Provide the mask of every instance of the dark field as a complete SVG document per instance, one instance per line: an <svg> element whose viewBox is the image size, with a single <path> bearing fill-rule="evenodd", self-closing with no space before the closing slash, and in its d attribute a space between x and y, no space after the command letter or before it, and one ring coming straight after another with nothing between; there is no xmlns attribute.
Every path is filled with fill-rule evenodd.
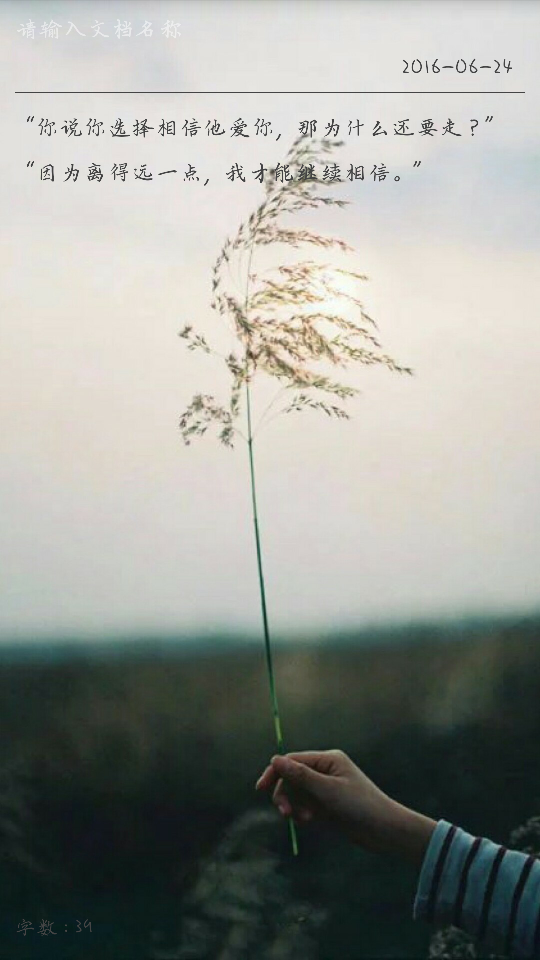
<svg viewBox="0 0 540 960"><path fill-rule="evenodd" d="M411 920L416 878L410 867L368 855L318 826L299 826L300 857L292 857L288 832L266 796L255 795L254 783L275 748L262 643L226 642L181 645L136 641L101 647L84 643L80 651L49 647L48 659L1 652L0 697L2 748L0 803L1 957L102 958L106 960L176 958L350 960L363 957L426 956L431 930ZM448 627L421 627L329 638L324 642L275 647L277 683L287 749L343 748L387 793L437 819L441 817L502 843L512 829L540 811L540 617ZM40 934L41 920L52 922L52 934ZM23 919L34 927L24 935L18 932Z"/></svg>

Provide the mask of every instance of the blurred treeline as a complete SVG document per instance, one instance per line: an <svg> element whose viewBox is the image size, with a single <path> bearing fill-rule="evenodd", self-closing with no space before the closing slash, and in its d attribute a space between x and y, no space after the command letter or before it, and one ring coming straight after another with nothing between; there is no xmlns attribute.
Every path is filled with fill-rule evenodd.
<svg viewBox="0 0 540 960"><path fill-rule="evenodd" d="M144 958L286 960L293 957L346 960L369 956L426 956L430 930L411 920L416 877L409 867L368 855L318 826L299 826L300 856L293 859L288 833L266 796L255 794L254 783L275 749L263 644L228 640L220 642L130 642L0 649L1 782L0 825L1 956L8 958L48 956L137 960ZM280 644L275 649L276 677L287 750L342 748L389 794L437 819L442 817L502 843L513 828L540 811L540 617L461 623L455 627L413 626ZM51 921L57 936L39 934L41 920ZM35 930L17 934L21 921L29 920ZM93 923L76 934L77 920Z"/></svg>

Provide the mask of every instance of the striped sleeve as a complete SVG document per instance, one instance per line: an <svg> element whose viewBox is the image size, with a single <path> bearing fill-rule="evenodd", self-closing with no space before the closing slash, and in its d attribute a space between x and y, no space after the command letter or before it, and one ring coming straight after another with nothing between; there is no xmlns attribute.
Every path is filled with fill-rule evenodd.
<svg viewBox="0 0 540 960"><path fill-rule="evenodd" d="M421 868L412 916L440 925L451 924L470 934L486 948L520 958L540 958L540 860L521 852L509 850L487 839L473 836L444 820L440 820L432 834Z"/></svg>

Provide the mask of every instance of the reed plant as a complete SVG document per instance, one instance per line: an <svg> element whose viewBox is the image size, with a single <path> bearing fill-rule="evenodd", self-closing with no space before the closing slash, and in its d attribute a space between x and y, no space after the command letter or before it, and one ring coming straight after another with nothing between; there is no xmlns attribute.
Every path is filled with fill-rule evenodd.
<svg viewBox="0 0 540 960"><path fill-rule="evenodd" d="M225 363L231 378L229 402L223 405L212 395L198 392L180 418L180 432L186 445L213 426L222 444L232 448L238 438L247 445L261 611L271 701L278 752L285 752L274 674L258 510L254 452L255 436L268 421L280 415L316 410L336 419L349 419L346 403L358 394L358 388L335 378L334 371L356 363L367 365L383 364L392 372L411 374L410 368L402 366L381 350L377 325L365 308L357 287L368 278L342 261L355 250L341 239L296 226L297 215L326 206L344 207L349 201L333 196L338 180L332 154L343 144L336 141L314 140L301 136L294 141L283 162L260 173L265 195L260 204L223 245L212 270L212 308L229 327L234 339L234 349L225 355L212 347L205 336L188 323L179 334L191 349L215 355ZM255 425L253 414L253 393L255 377L278 381L279 387ZM282 252L274 265L254 273L254 258L269 250ZM298 853L295 823L289 819L293 853ZM303 257L291 252L302 250Z"/></svg>

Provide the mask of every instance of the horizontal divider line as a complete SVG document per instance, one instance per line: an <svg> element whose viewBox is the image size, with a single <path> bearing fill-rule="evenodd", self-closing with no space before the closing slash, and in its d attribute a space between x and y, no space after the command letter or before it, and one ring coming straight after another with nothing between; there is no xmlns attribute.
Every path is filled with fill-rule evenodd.
<svg viewBox="0 0 540 960"><path fill-rule="evenodd" d="M126 91L118 90L15 90L15 94L159 94L214 95L218 94L233 95L247 94L252 95L274 95L278 94L307 95L357 95L380 94L402 95L433 94L445 95L464 94L524 94L525 90L441 90L388 91L384 90L372 91L287 91L228 91L218 90L180 91L130 90Z"/></svg>

